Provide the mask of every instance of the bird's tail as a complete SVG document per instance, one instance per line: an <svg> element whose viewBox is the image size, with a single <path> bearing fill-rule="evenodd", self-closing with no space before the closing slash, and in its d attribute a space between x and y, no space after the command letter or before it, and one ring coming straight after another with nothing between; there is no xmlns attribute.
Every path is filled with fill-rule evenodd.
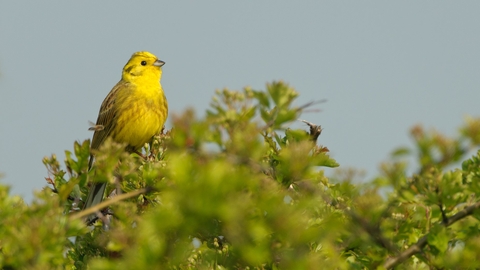
<svg viewBox="0 0 480 270"><path fill-rule="evenodd" d="M104 193L106 188L107 183L93 183L93 184L90 189L86 200L84 204L83 210L94 206L102 202ZM88 165L89 171L92 169L93 165L95 159L93 155L90 155L89 163ZM87 224L89 224L92 220L96 218L98 216L95 214L91 214L93 215L89 215L86 219Z"/></svg>
<svg viewBox="0 0 480 270"><path fill-rule="evenodd" d="M103 199L103 197L107 183L95 183L90 189L86 200L83 209L86 209L96 205L100 203ZM88 223L93 220L96 216L96 214L91 214L93 215L88 216L86 220L87 220L87 224Z"/></svg>

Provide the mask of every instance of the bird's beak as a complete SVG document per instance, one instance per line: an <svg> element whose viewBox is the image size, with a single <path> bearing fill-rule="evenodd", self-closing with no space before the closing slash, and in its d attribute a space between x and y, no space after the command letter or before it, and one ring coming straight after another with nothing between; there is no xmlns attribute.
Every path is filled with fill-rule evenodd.
<svg viewBox="0 0 480 270"><path fill-rule="evenodd" d="M165 62L160 60L156 60L153 65L158 67L162 67L165 63Z"/></svg>

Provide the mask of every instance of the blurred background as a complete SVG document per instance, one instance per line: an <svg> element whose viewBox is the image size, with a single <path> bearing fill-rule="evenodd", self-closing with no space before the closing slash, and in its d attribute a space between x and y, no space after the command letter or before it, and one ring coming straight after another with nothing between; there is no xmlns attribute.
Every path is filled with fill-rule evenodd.
<svg viewBox="0 0 480 270"><path fill-rule="evenodd" d="M120 78L122 68L134 51L149 50L165 62L162 83L168 99L171 115L192 106L201 117L207 108L216 88L240 89L245 86L263 90L267 82L284 79L301 94L295 105L300 106L311 101L328 100L313 107L319 111L306 112L301 118L320 125L324 128L318 143L328 147L342 169L352 167L365 170L367 179L376 175L379 162L387 158L394 147L410 145L408 129L419 122L449 135L454 134L467 115L478 116L480 97L480 36L480 1L447 2L425 1L306 1L302 2L284 1L227 2L223 1L145 1L140 4L87 1L67 2L4 1L0 5L0 163L1 182L12 186L12 193L21 195L29 202L33 197L33 191L44 187L47 173L41 159L54 153L63 161L65 150L73 150L73 142L91 138L92 133L88 131L89 121L95 122L102 100ZM307 127L301 123L293 123L294 128ZM326 169L327 176L335 170Z"/></svg>

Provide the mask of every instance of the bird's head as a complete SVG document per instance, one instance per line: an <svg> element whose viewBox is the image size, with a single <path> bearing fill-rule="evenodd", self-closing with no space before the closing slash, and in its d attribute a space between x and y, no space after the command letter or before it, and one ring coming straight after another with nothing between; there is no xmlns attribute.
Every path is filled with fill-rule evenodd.
<svg viewBox="0 0 480 270"><path fill-rule="evenodd" d="M144 51L133 53L130 59L124 67L122 75L122 79L128 82L134 82L140 80L147 80L154 81L158 82L161 78L162 72L161 68L165 63L157 58L156 56L151 53Z"/></svg>

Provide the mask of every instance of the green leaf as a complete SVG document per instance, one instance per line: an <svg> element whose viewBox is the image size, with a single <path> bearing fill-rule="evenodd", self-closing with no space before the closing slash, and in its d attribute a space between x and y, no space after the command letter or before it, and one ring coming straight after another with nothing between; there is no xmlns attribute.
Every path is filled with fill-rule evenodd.
<svg viewBox="0 0 480 270"><path fill-rule="evenodd" d="M444 253L447 251L449 244L449 238L447 233L447 229L443 226L434 226L428 236L428 241L429 245L435 247L440 253Z"/></svg>

